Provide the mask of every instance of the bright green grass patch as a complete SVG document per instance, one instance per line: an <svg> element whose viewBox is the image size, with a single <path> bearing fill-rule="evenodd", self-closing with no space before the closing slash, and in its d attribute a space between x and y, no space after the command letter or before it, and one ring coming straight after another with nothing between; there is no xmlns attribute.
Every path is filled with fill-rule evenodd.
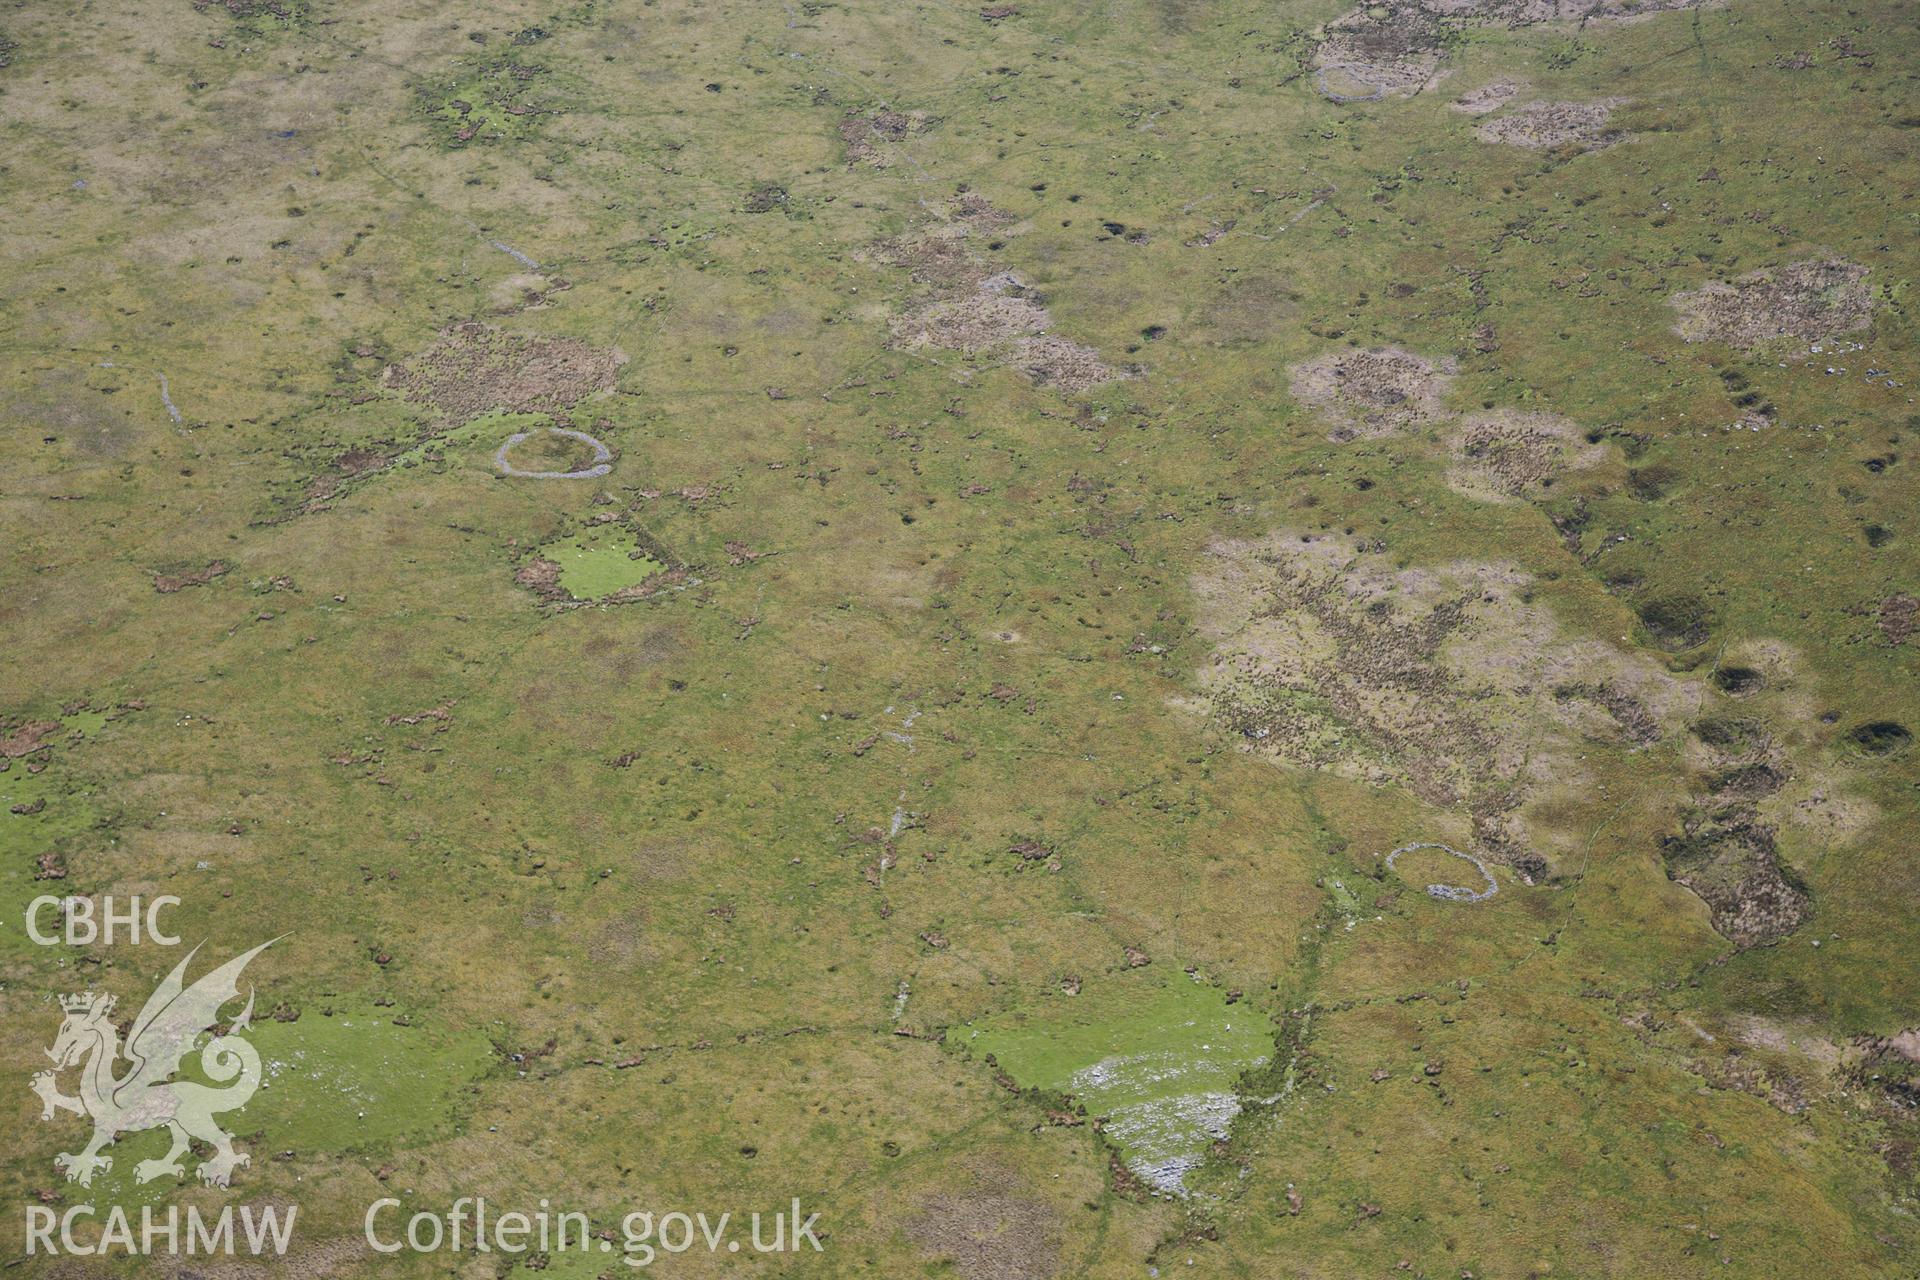
<svg viewBox="0 0 1920 1280"><path fill-rule="evenodd" d="M457 82L440 97L429 104L430 113L444 126L455 145L478 141L493 141L526 136L539 116L532 114L516 114L508 109L515 104L505 97L498 77L476 76Z"/></svg>
<svg viewBox="0 0 1920 1280"><path fill-rule="evenodd" d="M41 854L65 852L75 838L99 824L100 814L89 792L69 789L62 781L57 766L33 775L22 762L17 761L0 776L0 911L17 926L0 932L0 955L25 956L40 951L21 927L29 901L41 895L63 896L72 891L67 880L37 878ZM58 911L44 911L39 926L44 930L57 930L60 923ZM63 724L73 724L77 718L68 718Z"/></svg>
<svg viewBox="0 0 1920 1280"><path fill-rule="evenodd" d="M560 585L577 600L600 599L622 589L636 585L667 568L661 562L639 551L630 535L616 532L597 531L591 534L561 540L543 547L539 554L561 565Z"/></svg>
<svg viewBox="0 0 1920 1280"><path fill-rule="evenodd" d="M369 1151L379 1153L407 1149L450 1126L459 1093L487 1070L492 1050L484 1037L476 1033L450 1034L394 1024L385 1018L352 1013L325 1017L310 1014L294 1022L257 1022L247 1035L263 1058L263 1087L234 1119L235 1131L260 1133L263 1146L272 1150Z"/></svg>
<svg viewBox="0 0 1920 1280"><path fill-rule="evenodd" d="M12 854L50 846L89 829L97 819L97 811L89 800L89 792L71 790L56 766L33 775L17 761L13 767L0 775L0 852Z"/></svg>
<svg viewBox="0 0 1920 1280"><path fill-rule="evenodd" d="M214 1116L256 1166L278 1153L362 1151L379 1156L407 1150L447 1130L454 1121L460 1092L482 1075L490 1064L491 1046L475 1032L453 1035L396 1025L382 1018L343 1014L332 1017L309 1016L292 1023L257 1022L243 1035L259 1052L263 1066L262 1085L244 1107ZM163 1176L143 1184L137 1180L138 1162L163 1157L170 1143L165 1128L121 1134L111 1149L112 1167L97 1173L86 1197L94 1204L131 1206L156 1203L198 1180L198 1155L183 1156L184 1176ZM62 1150L79 1151L86 1141L91 1123L61 1114ZM223 1087L202 1074L199 1049L189 1052L172 1079ZM244 1168L235 1175L238 1186L249 1176Z"/></svg>
<svg viewBox="0 0 1920 1280"><path fill-rule="evenodd" d="M1010 1013L959 1028L955 1039L977 1057L989 1055L1021 1085L1067 1093L1091 1115L1107 1117L1105 1128L1132 1170L1162 1190L1180 1190L1185 1174L1200 1163L1209 1142L1224 1135L1239 1106L1235 1086L1244 1072L1268 1060L1278 1031L1267 1017L1246 1005L1228 1005L1222 993L1179 975L1170 979L1132 972L1087 986L1081 996L1049 999L1042 1007Z"/></svg>
<svg viewBox="0 0 1920 1280"><path fill-rule="evenodd" d="M1360 900L1353 890L1339 877L1328 876L1325 880L1325 888L1333 900L1337 910L1342 916L1351 917L1361 908Z"/></svg>
<svg viewBox="0 0 1920 1280"><path fill-rule="evenodd" d="M107 712L88 708L76 712L60 716L62 734L74 736L84 739L94 737L108 720Z"/></svg>

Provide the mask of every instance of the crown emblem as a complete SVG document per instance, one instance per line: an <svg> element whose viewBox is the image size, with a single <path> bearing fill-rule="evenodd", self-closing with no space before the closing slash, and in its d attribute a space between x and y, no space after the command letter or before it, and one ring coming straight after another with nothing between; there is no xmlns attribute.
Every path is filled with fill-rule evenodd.
<svg viewBox="0 0 1920 1280"><path fill-rule="evenodd" d="M60 996L59 1001L63 1010L68 1013L88 1013L96 1010L103 1015L110 1013L114 1004L114 996L93 992L84 992Z"/></svg>

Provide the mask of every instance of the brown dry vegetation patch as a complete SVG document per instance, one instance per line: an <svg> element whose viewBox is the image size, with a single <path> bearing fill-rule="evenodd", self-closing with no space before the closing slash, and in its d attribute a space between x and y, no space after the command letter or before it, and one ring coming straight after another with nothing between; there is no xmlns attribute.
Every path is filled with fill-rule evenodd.
<svg viewBox="0 0 1920 1280"><path fill-rule="evenodd" d="M838 129L849 164L866 164L879 168L889 167L894 161L892 147L912 133L920 132L928 126L929 119L925 112L919 111L905 113L890 109L884 109L870 116L851 115L842 120Z"/></svg>
<svg viewBox="0 0 1920 1280"><path fill-rule="evenodd" d="M0 758L11 759L29 755L51 745L45 739L61 727L61 722L57 720L38 720L5 727L0 736Z"/></svg>
<svg viewBox="0 0 1920 1280"><path fill-rule="evenodd" d="M1020 339L1014 344L1011 363L1037 385L1051 387L1070 393L1078 393L1113 380L1122 375L1105 361L1095 348L1050 334Z"/></svg>
<svg viewBox="0 0 1920 1280"><path fill-rule="evenodd" d="M1557 21L1591 22L1629 19L1661 12L1686 10L1705 6L1710 0L1523 0L1425 0L1425 7L1433 13L1514 27L1522 27Z"/></svg>
<svg viewBox="0 0 1920 1280"><path fill-rule="evenodd" d="M1298 364L1289 371L1293 396L1331 424L1330 439L1341 442L1390 434L1444 415L1443 399L1455 368L1450 358L1435 362L1394 347L1340 351Z"/></svg>
<svg viewBox="0 0 1920 1280"><path fill-rule="evenodd" d="M870 262L909 269L914 282L932 286L931 293L890 320L891 345L900 350L943 350L995 358L1021 371L1034 383L1074 394L1127 375L1106 362L1095 348L1052 333L1053 317L1015 272L997 270L974 252L969 241L975 230L1003 230L1013 219L976 194L959 195L943 212L943 219L910 233L876 242L862 256Z"/></svg>
<svg viewBox="0 0 1920 1280"><path fill-rule="evenodd" d="M1896 646L1904 643L1920 626L1920 599L1901 593L1883 599L1879 609L1879 625L1888 643Z"/></svg>
<svg viewBox="0 0 1920 1280"><path fill-rule="evenodd" d="M1329 23L1311 61L1317 72L1338 72L1360 85L1371 86L1380 96L1410 94L1431 80L1438 70L1445 33L1442 17L1418 4L1397 2L1383 5L1361 5ZM1367 96L1342 91L1343 96Z"/></svg>
<svg viewBox="0 0 1920 1280"><path fill-rule="evenodd" d="M1597 21L1631 21L1660 13L1683 11L1707 7L1716 0L1599 0L1595 4L1587 5L1574 0L1558 0L1559 16L1589 23Z"/></svg>
<svg viewBox="0 0 1920 1280"><path fill-rule="evenodd" d="M1902 1030L1891 1037L1870 1037L1860 1047L1869 1058L1897 1056L1912 1064L1920 1065L1920 1027Z"/></svg>
<svg viewBox="0 0 1920 1280"><path fill-rule="evenodd" d="M1568 710L1567 719L1572 722L1578 718L1577 710L1582 704L1599 716L1603 716L1608 727L1634 746L1647 746L1659 741L1663 731L1660 718L1647 703L1612 680L1602 679L1597 682L1578 680L1555 684L1551 691L1556 701ZM1605 733L1594 721L1592 727L1598 737Z"/></svg>
<svg viewBox="0 0 1920 1280"><path fill-rule="evenodd" d="M347 477L356 477L381 468L388 464L389 459L383 455L370 450L360 449L351 449L335 458L332 465Z"/></svg>
<svg viewBox="0 0 1920 1280"><path fill-rule="evenodd" d="M329 469L315 476L308 484L302 509L310 512L323 508L323 504L338 494L351 481L383 469L393 460L388 456L367 449L351 449L334 458Z"/></svg>
<svg viewBox="0 0 1920 1280"><path fill-rule="evenodd" d="M1865 283L1868 268L1837 260L1806 260L1775 269L1761 269L1729 282L1710 282L1697 290L1677 293L1670 302L1681 314L1674 330L1687 342L1717 341L1748 350L1776 339L1791 338L1811 342L1868 326L1872 313L1872 288Z"/></svg>
<svg viewBox="0 0 1920 1280"><path fill-rule="evenodd" d="M556 562L541 556L534 556L516 570L514 576L516 584L532 592L544 602L555 603L572 600L571 595L560 584L562 567Z"/></svg>
<svg viewBox="0 0 1920 1280"><path fill-rule="evenodd" d="M961 297L935 300L895 318L890 326L894 346L909 350L932 347L975 354L1049 329L1053 321L1045 308L1025 298L979 291Z"/></svg>
<svg viewBox="0 0 1920 1280"><path fill-rule="evenodd" d="M283 1256L266 1261L240 1258L216 1260L210 1265L170 1265L168 1273L177 1280L327 1280L372 1262L376 1256L363 1238L350 1235L296 1247ZM281 1201L283 1217L289 1202Z"/></svg>
<svg viewBox="0 0 1920 1280"><path fill-rule="evenodd" d="M1756 805L1785 786L1792 774L1784 754L1762 720L1742 715L1704 718L1692 727L1693 756L1700 769L1690 801L1682 813L1680 832L1662 838L1661 849L1669 877L1691 890L1707 905L1714 929L1742 948L1776 941L1800 926L1811 912L1811 896L1777 856L1774 828L1759 819Z"/></svg>
<svg viewBox="0 0 1920 1280"><path fill-rule="evenodd" d="M1210 665L1199 674L1202 706L1249 751L1379 785L1400 784L1435 806L1467 805L1481 846L1512 863L1528 858L1515 812L1536 789L1577 785L1585 773L1577 758L1592 743L1630 751L1657 740L1694 705L1697 695L1651 664L1596 642L1567 639L1547 609L1527 599L1527 576L1503 565L1461 563L1434 568L1397 569L1371 545L1333 536L1276 534L1261 540L1216 542L1194 584L1201 601L1203 632L1215 643Z"/></svg>
<svg viewBox="0 0 1920 1280"><path fill-rule="evenodd" d="M1906 1029L1890 1037L1863 1035L1853 1037L1843 1052L1842 1077L1856 1101L1870 1107L1874 1118L1882 1125L1882 1138L1874 1146L1892 1173L1910 1183L1920 1179L1920 1029Z"/></svg>
<svg viewBox="0 0 1920 1280"><path fill-rule="evenodd" d="M560 413L591 396L610 391L626 357L616 349L596 347L580 339L505 332L478 322L463 322L444 330L437 345L406 363L389 365L382 374L383 383L412 402L426 404L459 422L493 411Z"/></svg>
<svg viewBox="0 0 1920 1280"><path fill-rule="evenodd" d="M1605 99L1591 102L1530 102L1484 122L1477 128L1477 135L1482 142L1510 145L1539 150L1568 146L1590 150L1612 145L1625 135L1609 126L1612 113L1624 100Z"/></svg>
<svg viewBox="0 0 1920 1280"><path fill-rule="evenodd" d="M996 207L983 197L975 193L968 192L958 196L950 203L950 216L971 226L983 229L996 229L1011 226L1017 221L1014 216Z"/></svg>
<svg viewBox="0 0 1920 1280"><path fill-rule="evenodd" d="M1797 1115L1807 1111L1810 1082L1801 1078L1800 1074L1780 1067L1780 1054L1769 1052L1753 1053L1748 1045L1732 1044L1718 1057L1699 1056L1690 1061L1690 1068L1704 1080L1709 1088L1743 1093L1763 1100L1786 1114Z"/></svg>
<svg viewBox="0 0 1920 1280"><path fill-rule="evenodd" d="M1475 116L1488 114L1502 107L1520 91L1520 84L1507 80L1496 80L1463 95L1450 104L1452 110Z"/></svg>
<svg viewBox="0 0 1920 1280"><path fill-rule="evenodd" d="M262 16L269 16L284 20L291 20L297 14L294 7L279 0L193 0L193 8L197 11L204 11L210 8L222 9L235 19L249 19Z"/></svg>
<svg viewBox="0 0 1920 1280"><path fill-rule="evenodd" d="M1552 414L1500 411L1469 417L1449 443L1454 461L1447 474L1448 486L1468 497L1492 501L1540 495L1563 471L1593 465L1605 457L1605 446L1587 444L1577 426Z"/></svg>
<svg viewBox="0 0 1920 1280"><path fill-rule="evenodd" d="M969 233L964 225L955 224L946 228L883 239L855 256L881 265L906 269L914 282L952 288L975 285L993 274L992 268L975 255L967 241Z"/></svg>
<svg viewBox="0 0 1920 1280"><path fill-rule="evenodd" d="M906 1235L928 1256L950 1260L963 1280L1047 1280L1058 1272L1062 1240L1056 1212L1040 1202L987 1194L933 1195L906 1227Z"/></svg>
<svg viewBox="0 0 1920 1280"><path fill-rule="evenodd" d="M1774 942L1799 927L1811 912L1811 898L1803 886L1789 879L1776 852L1771 829L1751 822L1732 825L1714 825L1667 839L1661 848L1671 877L1697 895L1707 905L1715 930L1742 947Z"/></svg>
<svg viewBox="0 0 1920 1280"><path fill-rule="evenodd" d="M229 568L224 561L215 560L198 570L156 574L154 581L154 590L160 594L172 594L188 587L205 585L227 573Z"/></svg>
<svg viewBox="0 0 1920 1280"><path fill-rule="evenodd" d="M1323 91L1338 98L1407 97L1434 83L1443 72L1445 49L1458 33L1481 27L1521 28L1551 22L1576 22L1589 29L1596 22L1629 20L1659 12L1699 7L1710 0L1478 0L1387 0L1355 7L1327 24L1310 59ZM1357 84L1335 89L1327 79L1330 73Z"/></svg>

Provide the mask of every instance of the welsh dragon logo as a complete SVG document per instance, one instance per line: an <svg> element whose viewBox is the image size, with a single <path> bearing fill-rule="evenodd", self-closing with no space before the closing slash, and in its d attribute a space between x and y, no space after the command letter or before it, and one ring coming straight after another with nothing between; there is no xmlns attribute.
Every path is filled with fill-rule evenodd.
<svg viewBox="0 0 1920 1280"><path fill-rule="evenodd" d="M204 1183L226 1187L234 1169L250 1162L212 1117L242 1107L258 1089L263 1070L258 1053L241 1035L251 1023L254 994L249 990L245 1009L224 1033L215 1034L199 1049L199 1070L221 1087L172 1079L204 1032L215 1026L221 1007L239 996L238 981L243 968L272 941L239 955L186 987L182 978L198 947L179 963L151 995L130 1026L123 1051L120 1033L111 1020L115 998L95 992L61 997L65 1018L49 1054L56 1066L33 1077L32 1088L43 1102L42 1121L52 1120L57 1110L92 1118L93 1137L79 1154L59 1153L54 1162L70 1181L89 1186L96 1172L111 1169L112 1160L100 1151L119 1134L166 1127L173 1145L163 1158L141 1161L134 1169L139 1183L165 1176L182 1177L190 1139L209 1145L215 1154L199 1163L198 1174ZM81 1069L77 1098L59 1093L57 1074L78 1065Z"/></svg>

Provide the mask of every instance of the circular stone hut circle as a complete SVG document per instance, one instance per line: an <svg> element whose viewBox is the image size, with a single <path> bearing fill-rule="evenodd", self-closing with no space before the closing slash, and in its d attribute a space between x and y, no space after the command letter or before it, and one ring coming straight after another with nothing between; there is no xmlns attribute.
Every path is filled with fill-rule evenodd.
<svg viewBox="0 0 1920 1280"><path fill-rule="evenodd" d="M1439 850L1472 863L1486 879L1485 891L1476 891L1468 887L1440 884L1428 884L1425 889L1429 896L1449 901L1470 902L1484 901L1497 894L1498 882L1484 861L1475 855L1464 853L1442 843L1428 842L1416 842L1393 850L1386 856L1386 866L1392 870L1395 861L1401 854L1424 849Z"/></svg>
<svg viewBox="0 0 1920 1280"><path fill-rule="evenodd" d="M1378 101L1385 97L1386 87L1357 73L1357 69L1347 64L1335 63L1320 67L1315 74L1316 87L1323 96L1338 103ZM1363 95L1349 95L1338 93L1329 86L1328 74L1338 71L1356 84L1371 84L1375 86L1372 93Z"/></svg>
<svg viewBox="0 0 1920 1280"><path fill-rule="evenodd" d="M592 478L607 475L611 470L612 452L608 446L587 433L569 428L551 427L545 429L550 433L575 439L592 446L595 456L595 464L582 470L566 471L525 471L513 466L506 456L512 447L530 438L534 432L517 432L508 437L495 453L494 458L497 467L503 475L519 478L557 479Z"/></svg>

